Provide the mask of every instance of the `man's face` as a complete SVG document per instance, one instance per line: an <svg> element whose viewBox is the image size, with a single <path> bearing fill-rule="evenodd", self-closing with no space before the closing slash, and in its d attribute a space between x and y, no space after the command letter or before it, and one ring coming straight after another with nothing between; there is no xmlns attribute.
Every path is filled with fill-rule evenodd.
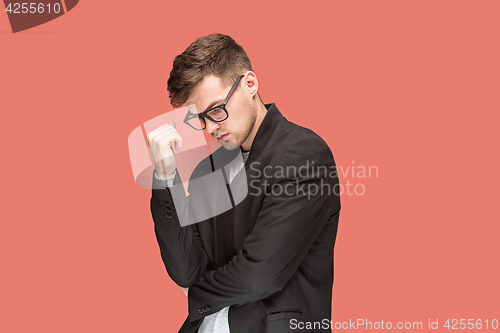
<svg viewBox="0 0 500 333"><path fill-rule="evenodd" d="M238 87L231 97L226 107L229 117L225 120L221 122L214 122L209 119L205 118L206 124L206 131L223 146L226 150L232 150L241 146L247 139L255 123L256 117L256 111L251 103L251 99L249 95L245 90L245 77L239 82ZM190 112L199 114L213 107L223 103L231 87L222 85L222 80L217 76L211 74L204 77L202 81L198 84L189 97L185 104L189 107Z"/></svg>

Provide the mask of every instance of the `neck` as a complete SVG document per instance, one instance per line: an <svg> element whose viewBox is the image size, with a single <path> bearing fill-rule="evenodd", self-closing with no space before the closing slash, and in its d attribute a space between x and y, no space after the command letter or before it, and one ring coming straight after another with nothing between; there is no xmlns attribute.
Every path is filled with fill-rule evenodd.
<svg viewBox="0 0 500 333"><path fill-rule="evenodd" d="M257 132L267 112L267 110L265 106L259 98L259 101L256 107L257 108L256 113L256 119L252 129L247 139L244 143L240 144L243 151L248 151L250 150Z"/></svg>

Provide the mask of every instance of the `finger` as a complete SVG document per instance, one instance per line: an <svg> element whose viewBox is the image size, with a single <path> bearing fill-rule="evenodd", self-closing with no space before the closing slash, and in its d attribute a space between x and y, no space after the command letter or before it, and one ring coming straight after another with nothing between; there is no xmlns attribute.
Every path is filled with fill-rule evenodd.
<svg viewBox="0 0 500 333"><path fill-rule="evenodd" d="M152 131L147 134L147 138L150 143L157 135L164 133L173 129L175 129L175 126L170 125L172 124L165 124L158 127ZM170 122L173 123L175 124L175 122Z"/></svg>
<svg viewBox="0 0 500 333"><path fill-rule="evenodd" d="M159 143L167 136L170 135L174 135L178 134L176 130L170 125L163 125L167 127L159 128L157 129L155 133L151 132L148 141L158 144Z"/></svg>
<svg viewBox="0 0 500 333"><path fill-rule="evenodd" d="M155 137L156 146L157 145L163 149L167 147L167 145L170 149L173 145L171 143L175 141L175 137L178 136L178 135L175 130L170 130L172 131L166 131L162 133Z"/></svg>
<svg viewBox="0 0 500 333"><path fill-rule="evenodd" d="M168 124L175 128L176 128L176 123L173 121L169 121L169 123Z"/></svg>
<svg viewBox="0 0 500 333"><path fill-rule="evenodd" d="M179 152L182 148L182 138L175 129L176 128L170 127L170 130L164 132L158 137L158 141L163 140L169 140L169 142L174 142L175 144L175 148ZM170 138L169 136L171 136L171 140ZM174 145L170 145L173 146L174 146Z"/></svg>
<svg viewBox="0 0 500 333"><path fill-rule="evenodd" d="M175 146L176 150L179 151L182 149L182 139L178 133L176 131L176 135L174 136Z"/></svg>

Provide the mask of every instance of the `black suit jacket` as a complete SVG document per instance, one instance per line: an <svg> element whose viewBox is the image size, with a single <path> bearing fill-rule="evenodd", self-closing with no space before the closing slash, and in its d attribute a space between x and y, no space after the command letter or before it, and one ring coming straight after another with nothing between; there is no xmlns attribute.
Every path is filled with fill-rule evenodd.
<svg viewBox="0 0 500 333"><path fill-rule="evenodd" d="M189 315L179 332L186 333L196 332L204 317L229 306L229 324L231 332L241 333L319 332L327 332L326 323L330 324L333 280L333 254L340 208L338 181L334 159L328 145L312 131L289 122L281 114L274 104L267 104L268 111L255 137L245 168L246 176L232 181L229 192L243 180L248 187L248 193L244 199L226 212L199 222L182 227L180 216L194 215L191 205L203 206L205 198L224 192L216 185L207 186L191 180L223 169L223 164L235 156L234 152L220 148L197 166L191 178L186 200L174 202L172 189L152 189L151 209L162 259L170 276L178 285L189 288L188 303ZM299 321L317 323L312 330L293 329Z"/></svg>

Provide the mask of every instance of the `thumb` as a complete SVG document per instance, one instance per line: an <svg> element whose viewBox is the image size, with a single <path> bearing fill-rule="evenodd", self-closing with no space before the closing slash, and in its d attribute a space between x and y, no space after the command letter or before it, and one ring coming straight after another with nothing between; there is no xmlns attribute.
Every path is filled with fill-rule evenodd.
<svg viewBox="0 0 500 333"><path fill-rule="evenodd" d="M180 136L178 134L174 140L175 144L175 149L178 151L180 151L182 147L182 140ZM176 123L173 121L169 121L169 125L174 126L172 127L176 128Z"/></svg>
<svg viewBox="0 0 500 333"><path fill-rule="evenodd" d="M180 151L182 148L182 140L180 136L177 136L174 141L175 141L175 147L177 151Z"/></svg>

